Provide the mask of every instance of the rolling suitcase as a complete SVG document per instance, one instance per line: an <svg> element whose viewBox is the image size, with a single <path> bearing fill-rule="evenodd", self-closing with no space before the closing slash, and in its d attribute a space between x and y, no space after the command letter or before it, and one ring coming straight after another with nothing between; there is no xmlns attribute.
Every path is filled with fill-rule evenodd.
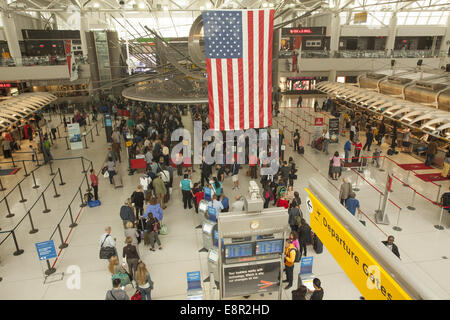
<svg viewBox="0 0 450 320"><path fill-rule="evenodd" d="M302 146L301 145L298 149L298 153L300 154L304 154L304 147Z"/></svg>
<svg viewBox="0 0 450 320"><path fill-rule="evenodd" d="M123 187L123 184L121 175L119 173L115 173L117 174L113 176L113 180L115 188Z"/></svg>
<svg viewBox="0 0 450 320"><path fill-rule="evenodd" d="M323 252L323 244L319 238L318 238L316 234L314 234L313 243L313 248L316 253L319 254Z"/></svg>

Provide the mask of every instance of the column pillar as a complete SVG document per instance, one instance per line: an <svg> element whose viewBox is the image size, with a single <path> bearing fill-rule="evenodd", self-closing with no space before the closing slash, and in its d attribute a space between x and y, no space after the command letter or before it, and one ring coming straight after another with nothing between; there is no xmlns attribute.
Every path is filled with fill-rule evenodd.
<svg viewBox="0 0 450 320"><path fill-rule="evenodd" d="M336 82L336 70L330 70L329 74L328 81L332 82Z"/></svg>
<svg viewBox="0 0 450 320"><path fill-rule="evenodd" d="M446 64L448 54L450 46L450 16L448 16L447 21L447 26L446 31L442 39L439 50L440 62L440 66L445 66Z"/></svg>
<svg viewBox="0 0 450 320"><path fill-rule="evenodd" d="M340 20L339 13L332 13L331 16L331 22L330 26L331 31L330 48L330 57L334 57L339 49L339 41L341 29L340 26Z"/></svg>
<svg viewBox="0 0 450 320"><path fill-rule="evenodd" d="M4 9L1 14L1 16L3 23L3 28L6 40L8 45L10 56L15 59L16 65L22 65L21 57L21 53L18 39L17 32L14 20L14 16L12 12L8 12ZM6 0L0 0L0 4L1 4L3 8L6 8Z"/></svg>
<svg viewBox="0 0 450 320"><path fill-rule="evenodd" d="M393 54L394 47L397 30L397 17L395 12L393 12L393 13L390 20L389 27L389 33L386 42L386 48L389 57L390 55L391 57L391 53Z"/></svg>
<svg viewBox="0 0 450 320"><path fill-rule="evenodd" d="M88 19L85 12L84 11L80 11L80 34L82 53L83 51L83 56L88 56L88 49L86 36L86 32L89 31L88 23Z"/></svg>

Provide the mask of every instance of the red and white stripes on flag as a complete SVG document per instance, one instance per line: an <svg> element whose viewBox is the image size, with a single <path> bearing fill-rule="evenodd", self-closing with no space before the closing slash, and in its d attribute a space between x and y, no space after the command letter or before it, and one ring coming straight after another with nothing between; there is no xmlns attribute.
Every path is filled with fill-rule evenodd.
<svg viewBox="0 0 450 320"><path fill-rule="evenodd" d="M242 28L242 56L237 58L207 58L208 91L209 97L209 112L210 128L216 130L242 130L252 128L260 128L272 126L272 114L271 110L272 92L272 46L274 13L274 9L264 9L262 10L241 10Z"/></svg>

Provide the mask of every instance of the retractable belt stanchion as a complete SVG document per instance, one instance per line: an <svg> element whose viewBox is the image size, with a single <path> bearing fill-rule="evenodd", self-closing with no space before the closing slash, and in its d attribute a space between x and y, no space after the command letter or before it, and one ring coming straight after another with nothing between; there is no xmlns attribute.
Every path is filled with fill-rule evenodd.
<svg viewBox="0 0 450 320"><path fill-rule="evenodd" d="M379 170L380 172L384 172L385 171L384 166L386 156L383 156L383 159L381 168Z"/></svg>
<svg viewBox="0 0 450 320"><path fill-rule="evenodd" d="M397 221L396 226L393 227L393 230L398 231L402 231L402 228L399 227L399 223L401 211L401 208L398 208L399 210Z"/></svg>
<svg viewBox="0 0 450 320"><path fill-rule="evenodd" d="M53 178L52 182L54 189L55 195L54 193L54 198L56 198L60 197L60 193L59 195L56 188L55 180Z"/></svg>
<svg viewBox="0 0 450 320"><path fill-rule="evenodd" d="M86 202L85 204L84 201L81 190L81 187L79 187L79 191L80 197L81 202L80 207L84 207L86 206Z"/></svg>
<svg viewBox="0 0 450 320"><path fill-rule="evenodd" d="M379 193L379 200L378 209L376 210L375 211L376 214L380 214L382 212L381 207L382 193Z"/></svg>
<svg viewBox="0 0 450 320"><path fill-rule="evenodd" d="M84 158L82 157L80 157L82 165L82 170L83 168L82 173L86 173L87 172L85 168L84 162Z"/></svg>
<svg viewBox="0 0 450 320"><path fill-rule="evenodd" d="M72 209L71 211L71 207L70 203L68 207L69 213L69 215L71 220L71 224L68 226L71 228L73 228L77 226L78 224L74 222L73 218Z"/></svg>
<svg viewBox="0 0 450 320"><path fill-rule="evenodd" d="M20 181L18 184L18 188L20 193L21 199L19 202L22 203L27 201L27 199L24 199L23 193L22 190L20 182L21 183Z"/></svg>
<svg viewBox="0 0 450 320"><path fill-rule="evenodd" d="M52 161L49 161L50 171L50 175L54 175L57 173L53 172Z"/></svg>
<svg viewBox="0 0 450 320"><path fill-rule="evenodd" d="M91 142L94 143L93 134L92 130L93 128L90 130L91 136Z"/></svg>
<svg viewBox="0 0 450 320"><path fill-rule="evenodd" d="M29 172L28 174L25 163L25 160L22 160L23 166L25 172L24 176L27 177L29 176Z"/></svg>
<svg viewBox="0 0 450 320"><path fill-rule="evenodd" d="M90 185L88 180L87 173L85 173L85 176L87 188L87 192L93 191L92 190L92 189Z"/></svg>
<svg viewBox="0 0 450 320"><path fill-rule="evenodd" d="M442 185L438 185L438 192L436 200L437 204L438 203L440 202L440 194Z"/></svg>
<svg viewBox="0 0 450 320"><path fill-rule="evenodd" d="M416 192L415 189L411 188L412 191L413 189L413 194L412 198L411 205L407 206L407 208L412 211L413 211L417 208L414 207L415 196Z"/></svg>
<svg viewBox="0 0 450 320"><path fill-rule="evenodd" d="M85 147L87 150L88 146L86 139L86 131L84 135L83 133L83 136L85 144Z"/></svg>
<svg viewBox="0 0 450 320"><path fill-rule="evenodd" d="M15 214L11 213L9 205L9 204L6 196L4 199L5 203L8 213L9 214L5 216L8 218L10 218L14 216L14 215Z"/></svg>
<svg viewBox="0 0 450 320"><path fill-rule="evenodd" d="M60 177L60 185L59 183L60 186L65 185L65 182L63 181L61 172L60 168L58 168L58 172Z"/></svg>
<svg viewBox="0 0 450 320"><path fill-rule="evenodd" d="M27 211L29 212L27 213L29 217L31 227L31 231L30 229L29 234L33 234L38 232L38 229L35 228L34 225L31 215L31 211Z"/></svg>
<svg viewBox="0 0 450 320"><path fill-rule="evenodd" d="M68 142L67 135L65 138L66 146L67 150L70 150Z"/></svg>
<svg viewBox="0 0 450 320"><path fill-rule="evenodd" d="M34 175L34 171L33 169L32 174L34 185L32 188L36 189L39 188L39 185L36 184L35 173Z"/></svg>
<svg viewBox="0 0 450 320"><path fill-rule="evenodd" d="M14 159L12 150L10 150L11 152L10 151L11 155L11 159L13 167L16 167Z"/></svg>
<svg viewBox="0 0 450 320"><path fill-rule="evenodd" d="M358 187L359 178L359 174L356 173L358 172L354 170L355 174L356 174L356 178L355 187L354 186L353 191L360 191L360 189Z"/></svg>
<svg viewBox="0 0 450 320"><path fill-rule="evenodd" d="M60 244L59 249L63 249L68 247L68 244L64 241L60 225L59 223L58 226L57 226L61 242L61 246Z"/></svg>
<svg viewBox="0 0 450 320"><path fill-rule="evenodd" d="M0 179L0 191L4 191L7 189L5 188L4 188L1 178Z"/></svg>
<svg viewBox="0 0 450 320"><path fill-rule="evenodd" d="M24 251L25 250L20 249L18 245L17 239L15 233L15 232L13 229L11 232L13 237L14 245L15 243L16 251L12 254L15 256L21 255Z"/></svg>
<svg viewBox="0 0 450 320"><path fill-rule="evenodd" d="M98 127L97 121L95 124L96 134L96 136L99 136Z"/></svg>
<svg viewBox="0 0 450 320"><path fill-rule="evenodd" d="M439 230L444 230L444 226L442 226L442 219L443 215L444 207L445 206L441 205L441 209L440 214L439 223L436 225L434 227Z"/></svg>
<svg viewBox="0 0 450 320"><path fill-rule="evenodd" d="M403 183L404 188L405 187L409 187L408 182L409 184L409 177L411 170L408 170L407 178L406 179L406 183Z"/></svg>
<svg viewBox="0 0 450 320"><path fill-rule="evenodd" d="M47 205L45 197L45 190L42 194L42 196L44 207L43 213L47 213L51 211L52 210L48 208Z"/></svg>

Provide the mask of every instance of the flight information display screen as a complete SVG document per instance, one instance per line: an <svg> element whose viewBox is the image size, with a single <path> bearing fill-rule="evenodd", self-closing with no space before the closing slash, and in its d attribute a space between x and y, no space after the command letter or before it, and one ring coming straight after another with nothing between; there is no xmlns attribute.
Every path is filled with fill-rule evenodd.
<svg viewBox="0 0 450 320"><path fill-rule="evenodd" d="M283 242L282 238L277 240L263 241L256 242L256 255L261 255L277 253L282 253L283 251Z"/></svg>
<svg viewBox="0 0 450 320"><path fill-rule="evenodd" d="M247 243L243 244L239 244L227 245L225 247L225 258L233 258L248 257L253 255L253 244L251 243Z"/></svg>

